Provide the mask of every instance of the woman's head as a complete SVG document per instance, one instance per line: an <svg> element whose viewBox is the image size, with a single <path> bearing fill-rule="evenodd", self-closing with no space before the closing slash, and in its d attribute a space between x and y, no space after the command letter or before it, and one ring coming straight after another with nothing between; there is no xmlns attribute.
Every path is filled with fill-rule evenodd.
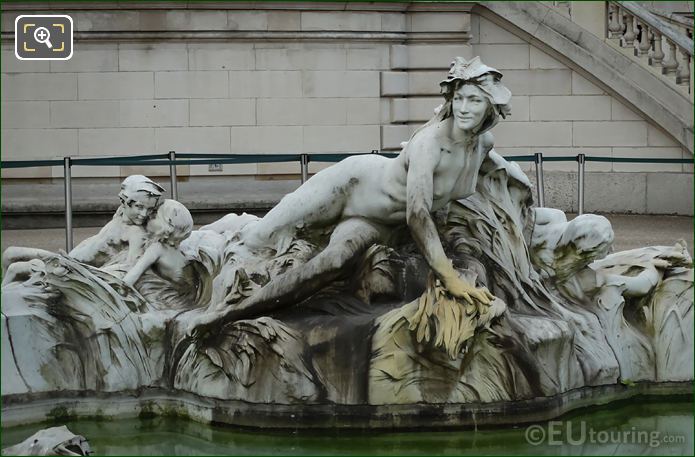
<svg viewBox="0 0 695 457"><path fill-rule="evenodd" d="M502 75L499 71L483 64L478 56L468 61L458 56L452 63L447 79L440 83L441 91L446 101L438 115L442 120L453 115L457 121L457 114L462 118L467 118L468 122L460 122L459 128L480 133L490 129L498 122L500 116L506 118L511 112L510 102L512 93L500 82ZM484 109L482 113L461 113L461 107L466 108L464 101L471 100L470 108Z"/></svg>
<svg viewBox="0 0 695 457"><path fill-rule="evenodd" d="M189 236L193 228L193 219L188 209L182 204L174 200L166 199L158 209L156 215L150 222L147 227L153 238L159 241L173 246L177 246L185 239Z"/></svg>

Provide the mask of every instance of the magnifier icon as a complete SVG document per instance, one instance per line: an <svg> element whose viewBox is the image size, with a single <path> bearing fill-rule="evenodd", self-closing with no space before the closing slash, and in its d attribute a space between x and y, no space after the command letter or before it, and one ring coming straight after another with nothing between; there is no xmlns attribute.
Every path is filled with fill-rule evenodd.
<svg viewBox="0 0 695 457"><path fill-rule="evenodd" d="M43 27L39 27L35 29L33 36L35 40L40 43L46 44L49 49L53 47L50 41L50 33L47 28Z"/></svg>

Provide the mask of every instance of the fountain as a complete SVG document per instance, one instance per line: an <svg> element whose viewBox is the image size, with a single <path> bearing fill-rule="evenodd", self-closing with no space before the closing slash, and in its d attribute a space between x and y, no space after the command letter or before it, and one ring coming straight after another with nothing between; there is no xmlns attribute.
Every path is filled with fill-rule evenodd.
<svg viewBox="0 0 695 457"><path fill-rule="evenodd" d="M189 211L179 202L163 198L161 186L144 176L130 176L122 183L119 210L103 229L67 254L13 246L3 253L2 318L2 424L8 426L61 418L179 415L201 422L276 428L398 428L517 424L553 418L574 408L645 394L690 393L693 376L693 267L684 242L612 253L613 232L606 218L586 213L569 221L561 210L533 207L531 184L519 167L496 153L491 129L511 113L509 90L502 83L502 73L476 59L456 58L441 86L444 99L432 119L414 133L395 159L374 154L351 157L314 175L262 218L233 214L195 231Z"/></svg>

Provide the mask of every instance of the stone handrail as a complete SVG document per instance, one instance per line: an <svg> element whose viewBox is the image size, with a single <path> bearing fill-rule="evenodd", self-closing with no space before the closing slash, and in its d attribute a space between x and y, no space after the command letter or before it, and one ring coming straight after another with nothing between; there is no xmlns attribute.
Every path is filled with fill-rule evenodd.
<svg viewBox="0 0 695 457"><path fill-rule="evenodd" d="M662 18L669 22L673 22L678 24L684 27L690 32L690 36L692 37L692 33L695 26L695 22L693 19L689 19L678 13L665 13L650 7L644 7L654 15Z"/></svg>
<svg viewBox="0 0 695 457"><path fill-rule="evenodd" d="M608 38L618 39L621 47L634 48L634 55L638 57L647 57L647 65L654 67L660 66L664 75L675 76L675 84L683 86L690 86L691 73L690 69L693 52L693 40L673 26L637 3L629 1L624 2L608 1L607 30Z"/></svg>

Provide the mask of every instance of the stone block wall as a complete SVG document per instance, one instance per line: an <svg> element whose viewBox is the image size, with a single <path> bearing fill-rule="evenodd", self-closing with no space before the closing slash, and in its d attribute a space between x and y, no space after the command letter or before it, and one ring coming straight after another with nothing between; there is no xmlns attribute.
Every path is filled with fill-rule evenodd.
<svg viewBox="0 0 695 457"><path fill-rule="evenodd" d="M174 151L208 153L294 153L396 151L417 126L429 119L440 101L439 86L454 56L478 56L504 73L504 82L513 93L512 116L494 128L497 150L506 156L541 152L548 156L585 154L606 157L691 158L675 140L621 102L619 96L605 92L591 75L582 75L534 45L476 13L475 4L339 3L268 3L188 4L182 3L111 7L102 3L74 9L75 5L15 5L2 11L2 160L139 155ZM48 12L72 14L77 32L73 59L62 62L20 62L14 57L12 31L17 14ZM177 167L182 180L224 175L270 176L299 173L299 163L224 165L222 172L208 171L208 165ZM167 167L74 167L73 177L119 179L133 172L168 175ZM692 173L692 165L671 165L589 163L586 170L604 172L657 172ZM61 178L62 168L2 170L3 185L24 182L25 178ZM545 164L546 171L576 172L575 162ZM312 163L312 173L327 165ZM530 172L532 164L521 163Z"/></svg>
<svg viewBox="0 0 695 457"><path fill-rule="evenodd" d="M76 36L74 58L65 62L21 62L14 58L11 38L2 40L2 147L5 160L147 154L168 152L255 153L367 152L382 149L382 127L391 124L389 99L381 97L381 74L394 68L439 68L440 79L453 55L468 54L469 46L445 44L453 40L464 43L470 38L470 4L438 10L434 7L411 7L407 4L366 6L364 11L341 11L345 5L287 4L259 5L216 5L216 9L190 9L174 2L168 11L141 5L136 9L109 9L108 5L60 11L75 18ZM299 173L299 164L264 164L250 165L224 165L222 172L209 172L207 166L180 167L184 176L271 174ZM74 176L121 176L140 170L166 174L166 167L146 167L75 167ZM3 171L3 179L62 176L61 168ZM3 11L3 38L9 38L16 14L42 12L40 5ZM425 39L425 44L401 45L415 36ZM323 166L312 164L312 172ZM137 33L148 34L140 40Z"/></svg>

